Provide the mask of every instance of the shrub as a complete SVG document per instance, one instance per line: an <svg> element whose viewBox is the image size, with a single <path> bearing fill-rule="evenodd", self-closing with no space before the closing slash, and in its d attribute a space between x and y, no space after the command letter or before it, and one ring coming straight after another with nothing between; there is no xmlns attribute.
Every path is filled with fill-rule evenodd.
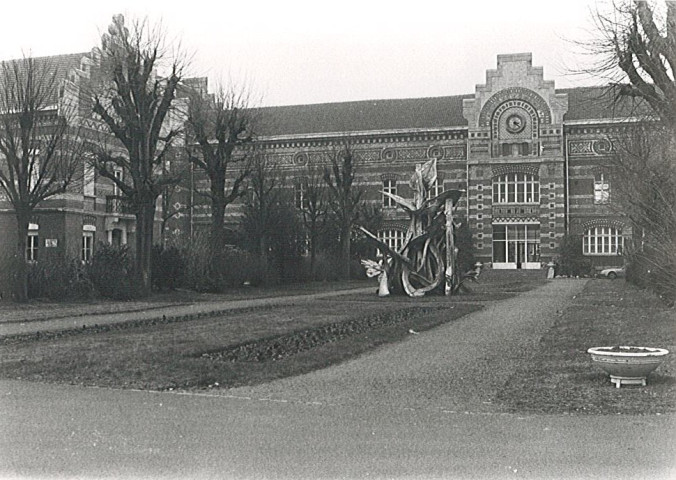
<svg viewBox="0 0 676 480"><path fill-rule="evenodd" d="M341 271L339 267L340 261L335 256L322 252L317 255L315 262L315 271L312 279L316 281L336 281L340 279ZM363 266L359 265L359 270L363 270Z"/></svg>
<svg viewBox="0 0 676 480"><path fill-rule="evenodd" d="M91 298L94 293L94 287L90 279L86 268L78 258L46 258L28 266L28 298L48 298L52 300L81 300Z"/></svg>
<svg viewBox="0 0 676 480"><path fill-rule="evenodd" d="M627 280L642 288L647 288L653 291L669 305L673 305L676 301L676 251L671 251L674 246L664 245L658 248L647 246L639 251L635 251L628 254L627 269L626 274Z"/></svg>
<svg viewBox="0 0 676 480"><path fill-rule="evenodd" d="M592 264L590 260L584 257L582 250L582 237L579 235L572 235L568 234L563 237L561 243L559 251L560 255L560 264L557 270L557 275L570 276L588 276L592 270Z"/></svg>
<svg viewBox="0 0 676 480"><path fill-rule="evenodd" d="M5 253L0 259L0 300L14 300L20 287L21 276L22 269L26 269L29 267L23 257L17 254Z"/></svg>
<svg viewBox="0 0 676 480"><path fill-rule="evenodd" d="M119 247L100 242L97 247L90 263L87 267L87 271L94 286L100 295L104 297L120 300L127 300L135 297L138 290L134 288L133 269L133 264L126 245Z"/></svg>
<svg viewBox="0 0 676 480"><path fill-rule="evenodd" d="M151 263L152 277L153 286L160 290L166 289L173 290L183 285L186 267L186 259L183 251L175 246L164 247L158 244L153 247Z"/></svg>
<svg viewBox="0 0 676 480"><path fill-rule="evenodd" d="M457 263L457 268L459 273L462 274L474 269L474 267L477 262L474 252L474 245L471 232L468 225L468 222L463 219L460 219L460 227L455 230L455 245L458 250Z"/></svg>
<svg viewBox="0 0 676 480"><path fill-rule="evenodd" d="M185 254L185 284L188 288L204 292L221 292L229 288L242 286L246 282L256 285L263 283L265 275L257 258L253 255L239 248L231 246L226 246L213 255L207 235L196 235L188 247L184 248Z"/></svg>

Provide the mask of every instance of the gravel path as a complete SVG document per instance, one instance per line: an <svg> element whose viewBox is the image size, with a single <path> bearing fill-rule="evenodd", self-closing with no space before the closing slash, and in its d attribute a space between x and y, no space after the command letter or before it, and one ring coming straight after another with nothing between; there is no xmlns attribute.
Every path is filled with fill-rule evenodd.
<svg viewBox="0 0 676 480"><path fill-rule="evenodd" d="M531 348L552 325L557 315L583 288L587 280L560 279L514 298L493 303L483 310L432 330L411 336L409 340L379 349L374 352L343 364L297 377L285 379L254 387L244 387L227 390L223 394L239 397L332 405L356 405L400 409L425 409L459 411L471 410L476 413L496 411L492 404L494 396L510 375L517 361L531 355Z"/></svg>

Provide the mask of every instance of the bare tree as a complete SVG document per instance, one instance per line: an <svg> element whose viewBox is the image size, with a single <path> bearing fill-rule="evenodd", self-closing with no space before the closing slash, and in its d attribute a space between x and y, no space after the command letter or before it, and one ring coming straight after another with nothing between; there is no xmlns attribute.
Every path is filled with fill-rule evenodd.
<svg viewBox="0 0 676 480"><path fill-rule="evenodd" d="M172 219L178 218L190 211L192 198L186 193L190 190L190 172L187 164L179 157L182 152L176 148L171 151L172 155L168 155L171 159L164 163L164 168L171 172L163 171L164 176L171 175L179 179L178 183L173 183L165 185L161 195L161 223L160 228L161 246L166 247L169 233L168 228Z"/></svg>
<svg viewBox="0 0 676 480"><path fill-rule="evenodd" d="M57 68L47 60L27 57L2 63L0 70L0 185L13 208L17 223L17 255L22 259L25 254L29 223L36 208L46 199L65 192L72 183L85 172L80 157L82 143L77 126L70 119L58 114L56 107L59 86ZM27 300L27 277L23 271L18 285L17 300Z"/></svg>
<svg viewBox="0 0 676 480"><path fill-rule="evenodd" d="M357 160L353 149L349 141L344 141L330 155L330 165L325 168L324 179L329 191L329 204L339 226L339 233L340 253L342 268L342 276L345 280L350 278L350 261L352 229L359 217L359 208L364 189L358 187L355 183L357 171Z"/></svg>
<svg viewBox="0 0 676 480"><path fill-rule="evenodd" d="M261 262L261 267L265 270L267 268L270 245L270 240L274 233L275 225L275 216L283 202L283 181L277 165L264 155L258 154L252 158L249 180L248 198L244 210L244 229L249 239L254 243Z"/></svg>
<svg viewBox="0 0 676 480"><path fill-rule="evenodd" d="M196 142L198 154L189 147L189 158L193 164L207 175L209 182L209 190L196 192L207 198L211 206L211 225L210 242L213 250L217 251L223 247L225 232L224 221L225 211L228 205L245 194L245 181L250 172L250 161L253 150L252 139L254 117L251 108L251 96L248 90L231 85L228 89L220 88L214 96L208 96L203 92L197 92L191 96L187 121L192 139Z"/></svg>
<svg viewBox="0 0 676 480"><path fill-rule="evenodd" d="M658 289L666 290L676 300L676 281L673 259L676 254L676 1L650 2L642 0L617 0L608 11L597 11L594 17L598 31L598 39L587 46L590 52L601 59L589 72L610 81L617 100L638 99L649 106L642 123L634 125L613 139L614 150L609 166L612 174L614 201L631 220L643 244L631 259L637 263L647 264L660 278ZM644 248L646 240L651 248Z"/></svg>
<svg viewBox="0 0 676 480"><path fill-rule="evenodd" d="M676 72L676 2L670 1L664 2L666 8L659 7L662 2L650 2L643 0L619 0L612 3L609 11L597 10L594 15L598 36L596 40L585 46L599 61L587 72L610 81L618 97L641 99L648 103L658 118L662 120L670 131L676 132L676 85L674 76Z"/></svg>
<svg viewBox="0 0 676 480"><path fill-rule="evenodd" d="M172 115L176 106L176 95L186 64L184 57L177 55L170 56L165 45L166 36L159 27L151 27L147 20L136 21L128 29L121 15L116 15L101 41L103 76L102 88L93 93L93 112L122 147L120 150L98 148L94 160L98 174L109 179L119 188L131 207L136 218L135 269L141 295L149 294L151 287L151 256L153 240L153 231L157 199L168 185L176 184L180 179L161 167L175 139L182 133L182 123ZM127 174L121 178L115 172L121 168ZM162 76L157 74L160 68L168 69Z"/></svg>
<svg viewBox="0 0 676 480"><path fill-rule="evenodd" d="M644 269L652 271L652 287L676 301L676 155L669 130L665 126L653 123L635 126L622 135L618 135L613 139L614 151L608 166L612 181L614 206L630 219L635 229L635 249L626 253L635 263L644 265Z"/></svg>
<svg viewBox="0 0 676 480"><path fill-rule="evenodd" d="M298 192L296 200L296 206L300 208L302 221L308 236L310 261L310 271L313 276L315 273L315 266L320 237L325 229L326 225L328 210L327 188L323 178L323 169L319 166L315 164L308 164L305 169L305 175L301 178L298 187Z"/></svg>

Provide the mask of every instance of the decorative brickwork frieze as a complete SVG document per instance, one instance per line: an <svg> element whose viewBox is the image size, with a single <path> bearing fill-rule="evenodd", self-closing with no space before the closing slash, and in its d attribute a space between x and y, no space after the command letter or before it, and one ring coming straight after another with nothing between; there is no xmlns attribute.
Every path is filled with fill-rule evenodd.
<svg viewBox="0 0 676 480"><path fill-rule="evenodd" d="M613 150L612 144L608 138L596 138L595 139L575 140L568 140L568 151L571 156L599 156L611 154Z"/></svg>
<svg viewBox="0 0 676 480"><path fill-rule="evenodd" d="M519 165L501 165L492 167L492 177L500 176L511 173L524 173L529 174L535 176L539 176L539 165L526 165L523 164Z"/></svg>
<svg viewBox="0 0 676 480"><path fill-rule="evenodd" d="M522 105L527 105L535 111L541 124L551 124L551 111L546 101L537 93L529 89L521 87L511 87L502 90L496 93L486 101L479 115L479 127L489 127L492 120L497 109L502 106L509 108L509 103L518 102Z"/></svg>

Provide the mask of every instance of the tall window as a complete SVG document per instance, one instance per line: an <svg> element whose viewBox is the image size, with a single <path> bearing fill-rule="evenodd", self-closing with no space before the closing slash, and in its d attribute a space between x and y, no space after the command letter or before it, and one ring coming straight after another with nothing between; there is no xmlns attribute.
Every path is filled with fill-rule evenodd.
<svg viewBox="0 0 676 480"><path fill-rule="evenodd" d="M83 194L87 196L95 196L95 172L94 167L90 164L86 162L84 166L83 190Z"/></svg>
<svg viewBox="0 0 676 480"><path fill-rule="evenodd" d="M27 237L25 257L27 261L32 262L37 261L38 257L39 236L37 231L30 231Z"/></svg>
<svg viewBox="0 0 676 480"><path fill-rule="evenodd" d="M431 185L429 190L428 197L430 199L434 198L440 194L444 191L443 183L437 176L437 178L433 184Z"/></svg>
<svg viewBox="0 0 676 480"><path fill-rule="evenodd" d="M539 182L536 176L525 173L510 173L493 178L493 203L539 203Z"/></svg>
<svg viewBox="0 0 676 480"><path fill-rule="evenodd" d="M93 253L94 233L89 231L84 231L82 239L82 261L87 262L91 261Z"/></svg>
<svg viewBox="0 0 676 480"><path fill-rule="evenodd" d="M404 237L404 233L402 230L394 229L389 229L385 230L378 231L378 238L392 249L396 251L400 251L403 246Z"/></svg>
<svg viewBox="0 0 676 480"><path fill-rule="evenodd" d="M601 226L591 228L585 232L583 239L583 253L586 255L618 255L622 253L623 243L622 230L614 227Z"/></svg>
<svg viewBox="0 0 676 480"><path fill-rule="evenodd" d="M120 169L115 169L114 174L115 178L121 181L123 180L123 171ZM121 195L121 191L117 184L115 183L114 182L113 191L114 196L119 196Z"/></svg>
<svg viewBox="0 0 676 480"><path fill-rule="evenodd" d="M306 210L308 207L307 188L307 184L303 181L299 181L301 182L296 183L294 187L294 197L295 205L297 209Z"/></svg>
<svg viewBox="0 0 676 480"><path fill-rule="evenodd" d="M383 193L397 194L396 180L389 179L383 181ZM392 198L384 194L383 197L383 207L396 207L396 202Z"/></svg>
<svg viewBox="0 0 676 480"><path fill-rule="evenodd" d="M610 197L610 186L608 176L602 172L595 174L594 183L594 204L608 204Z"/></svg>

